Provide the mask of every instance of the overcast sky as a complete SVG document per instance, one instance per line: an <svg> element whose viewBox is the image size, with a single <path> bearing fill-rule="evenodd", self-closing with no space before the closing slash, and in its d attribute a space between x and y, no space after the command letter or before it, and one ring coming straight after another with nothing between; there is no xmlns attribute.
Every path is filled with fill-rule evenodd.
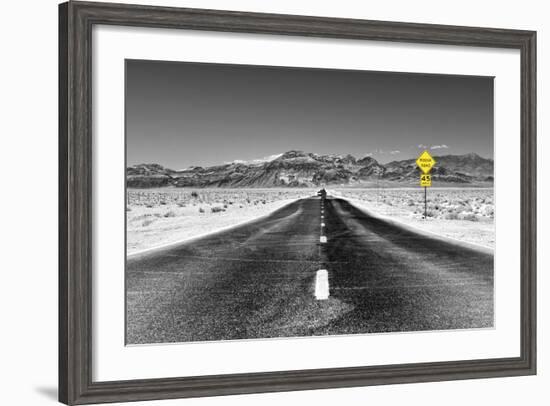
<svg viewBox="0 0 550 406"><path fill-rule="evenodd" d="M369 154L381 162L415 157L425 148L437 155L475 152L484 157L493 158L493 79L489 77L455 76L312 69L144 61L127 61L126 82L127 164L157 163L177 170L193 165L208 166L236 160L253 160L294 149L323 154L351 154L359 158Z"/></svg>

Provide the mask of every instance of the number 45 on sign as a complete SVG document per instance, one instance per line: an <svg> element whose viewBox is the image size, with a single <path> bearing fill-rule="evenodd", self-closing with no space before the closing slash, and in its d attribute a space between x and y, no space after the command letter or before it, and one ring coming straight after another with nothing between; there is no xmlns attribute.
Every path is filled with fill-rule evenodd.
<svg viewBox="0 0 550 406"><path fill-rule="evenodd" d="M431 179L431 175L429 174L421 174L420 177L420 186L423 187L431 187L432 185Z"/></svg>

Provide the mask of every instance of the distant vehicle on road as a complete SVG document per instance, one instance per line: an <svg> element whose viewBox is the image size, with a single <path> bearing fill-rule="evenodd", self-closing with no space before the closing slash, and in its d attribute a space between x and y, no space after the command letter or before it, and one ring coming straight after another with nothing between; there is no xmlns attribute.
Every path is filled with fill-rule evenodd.
<svg viewBox="0 0 550 406"><path fill-rule="evenodd" d="M319 196L323 198L326 198L327 193L325 189L324 188L322 189L317 192L317 196Z"/></svg>

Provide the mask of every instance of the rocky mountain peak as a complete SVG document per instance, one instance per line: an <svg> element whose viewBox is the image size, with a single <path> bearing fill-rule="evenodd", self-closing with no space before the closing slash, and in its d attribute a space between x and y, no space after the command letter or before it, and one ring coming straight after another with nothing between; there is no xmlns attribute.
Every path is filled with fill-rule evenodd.
<svg viewBox="0 0 550 406"><path fill-rule="evenodd" d="M298 158L303 157L307 157L311 154L307 154L303 151L297 150L291 150L282 154L277 160L282 160Z"/></svg>

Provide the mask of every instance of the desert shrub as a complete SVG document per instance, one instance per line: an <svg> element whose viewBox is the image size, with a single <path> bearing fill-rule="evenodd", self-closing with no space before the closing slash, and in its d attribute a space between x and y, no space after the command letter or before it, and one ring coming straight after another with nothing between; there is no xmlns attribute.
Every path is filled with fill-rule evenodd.
<svg viewBox="0 0 550 406"><path fill-rule="evenodd" d="M154 207L153 204L147 204L146 207L149 208L153 208Z"/></svg>
<svg viewBox="0 0 550 406"><path fill-rule="evenodd" d="M205 213L205 211L201 206L199 209L199 213Z"/></svg>
<svg viewBox="0 0 550 406"><path fill-rule="evenodd" d="M164 201L160 201L160 205L166 205L167 204L166 201L162 200Z"/></svg>
<svg viewBox="0 0 550 406"><path fill-rule="evenodd" d="M483 215L491 217L495 216L494 215L494 207L491 205L485 205L481 207L480 211Z"/></svg>
<svg viewBox="0 0 550 406"><path fill-rule="evenodd" d="M224 203L223 208L228 208L228 206L229 205L225 204Z"/></svg>
<svg viewBox="0 0 550 406"><path fill-rule="evenodd" d="M131 208L130 207L126 207L126 211L129 212L131 211Z"/></svg>
<svg viewBox="0 0 550 406"><path fill-rule="evenodd" d="M461 216L463 220L475 222L480 220L478 218L475 214L471 213L466 213Z"/></svg>
<svg viewBox="0 0 550 406"><path fill-rule="evenodd" d="M225 211L224 208L223 208L219 206L215 206L211 208L211 212L214 213L222 212Z"/></svg>
<svg viewBox="0 0 550 406"><path fill-rule="evenodd" d="M147 219L143 221L142 224L143 227L147 227L148 226L154 222L154 219Z"/></svg>
<svg viewBox="0 0 550 406"><path fill-rule="evenodd" d="M459 217L457 213L452 211L445 214L444 218L450 220L457 220Z"/></svg>
<svg viewBox="0 0 550 406"><path fill-rule="evenodd" d="M179 205L178 206L183 208L186 207L186 204L182 202L181 202L177 204Z"/></svg>
<svg viewBox="0 0 550 406"><path fill-rule="evenodd" d="M133 217L133 219L131 220L135 221L142 220L146 218L151 217L152 215L148 213L140 215Z"/></svg>
<svg viewBox="0 0 550 406"><path fill-rule="evenodd" d="M169 211L164 214L165 219L166 218L171 217L176 217L176 213L173 211Z"/></svg>
<svg viewBox="0 0 550 406"><path fill-rule="evenodd" d="M200 197L199 196L197 192L195 191L194 190L191 194L191 197L196 198Z"/></svg>

